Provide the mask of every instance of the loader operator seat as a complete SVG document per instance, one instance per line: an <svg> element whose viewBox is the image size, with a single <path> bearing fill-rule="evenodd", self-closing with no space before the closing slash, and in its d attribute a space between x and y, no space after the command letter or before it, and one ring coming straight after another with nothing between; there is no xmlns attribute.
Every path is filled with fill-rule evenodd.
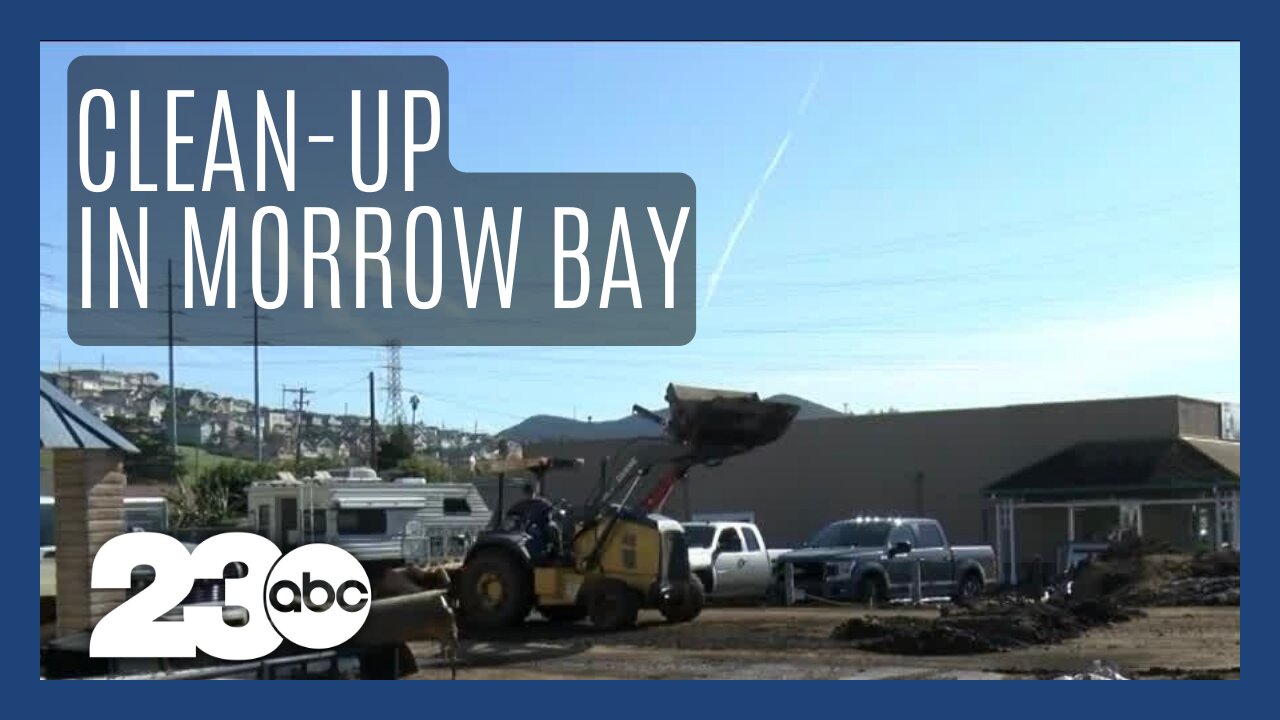
<svg viewBox="0 0 1280 720"><path fill-rule="evenodd" d="M532 497L516 502L507 513L507 528L523 530L530 537L528 548L531 558L538 559L543 557L556 558L562 551L560 526L555 522L556 506L544 497Z"/></svg>

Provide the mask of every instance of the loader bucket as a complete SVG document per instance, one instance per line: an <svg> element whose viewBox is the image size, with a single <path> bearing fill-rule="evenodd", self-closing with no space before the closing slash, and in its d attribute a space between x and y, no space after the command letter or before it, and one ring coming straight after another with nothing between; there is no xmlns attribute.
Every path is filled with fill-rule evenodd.
<svg viewBox="0 0 1280 720"><path fill-rule="evenodd" d="M754 393L697 388L670 384L666 396L669 411L665 431L673 438L693 448L700 454L708 457L721 458L742 453L775 441L788 429L800 408L794 404L762 400Z"/></svg>

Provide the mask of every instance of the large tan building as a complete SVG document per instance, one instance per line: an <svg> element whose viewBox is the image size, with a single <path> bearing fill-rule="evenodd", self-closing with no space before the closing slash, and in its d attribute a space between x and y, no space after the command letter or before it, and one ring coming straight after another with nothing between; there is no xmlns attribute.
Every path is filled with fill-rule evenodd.
<svg viewBox="0 0 1280 720"><path fill-rule="evenodd" d="M665 512L682 520L694 513L752 513L771 545L795 546L826 522L857 514L931 515L942 520L953 542L1004 545L1006 555L1025 563L1037 556L1049 563L1080 517L1085 519L1074 539L1082 540L1086 527L1094 535L1122 522L1120 505L1101 511L1096 496L1083 508L1069 508L1070 499L1053 498L1060 510L1030 505L1014 510L1017 532L1011 554L1007 523L997 534L997 507L988 488L1077 445L1188 439L1193 453L1208 452L1234 484L1238 499L1239 443L1222 441L1224 435L1238 437L1238 429L1222 404L1177 396L1165 396L941 411L863 415L799 421L777 442L714 468L698 468L668 502ZM619 441L533 443L525 454L581 457L586 461L583 470L555 477L550 481L549 495L580 501L601 481L601 462L619 447ZM1172 537L1190 536L1197 507L1188 502L1185 511L1149 508L1153 526L1169 527ZM1208 491L1195 495L1212 504ZM1108 523L1107 512L1113 513L1117 522ZM1238 514L1234 530L1238 544Z"/></svg>

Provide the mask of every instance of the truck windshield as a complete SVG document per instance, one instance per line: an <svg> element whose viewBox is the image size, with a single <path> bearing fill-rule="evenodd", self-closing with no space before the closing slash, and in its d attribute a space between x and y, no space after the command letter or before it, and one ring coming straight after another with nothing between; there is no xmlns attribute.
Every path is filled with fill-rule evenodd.
<svg viewBox="0 0 1280 720"><path fill-rule="evenodd" d="M884 547L893 524L886 522L863 522L839 521L826 526L808 540L805 545L810 547Z"/></svg>
<svg viewBox="0 0 1280 720"><path fill-rule="evenodd" d="M691 548L709 548L715 533L714 527L707 525L688 525L684 527L687 546Z"/></svg>

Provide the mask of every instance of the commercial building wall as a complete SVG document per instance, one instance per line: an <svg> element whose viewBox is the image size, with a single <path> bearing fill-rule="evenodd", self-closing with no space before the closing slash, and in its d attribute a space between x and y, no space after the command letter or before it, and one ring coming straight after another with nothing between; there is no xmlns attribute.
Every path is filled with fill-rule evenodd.
<svg viewBox="0 0 1280 720"><path fill-rule="evenodd" d="M664 511L682 520L691 512L753 512L769 543L781 547L797 545L825 522L856 514L925 514L941 519L955 543L994 543L994 520L983 487L1077 442L1172 437L1183 433L1183 422L1203 426L1206 421L1195 404L1173 396L928 412L869 415L799 421L777 442L714 467L693 470L686 488L676 490ZM600 462L621 444L615 441L530 444L525 455L555 455L585 458L583 470L553 476L548 494L576 501L584 499L600 480ZM1053 543L1047 536L1028 545L1048 553ZM1033 524L1018 528L1033 537L1047 533L1057 536L1056 527L1039 534Z"/></svg>

